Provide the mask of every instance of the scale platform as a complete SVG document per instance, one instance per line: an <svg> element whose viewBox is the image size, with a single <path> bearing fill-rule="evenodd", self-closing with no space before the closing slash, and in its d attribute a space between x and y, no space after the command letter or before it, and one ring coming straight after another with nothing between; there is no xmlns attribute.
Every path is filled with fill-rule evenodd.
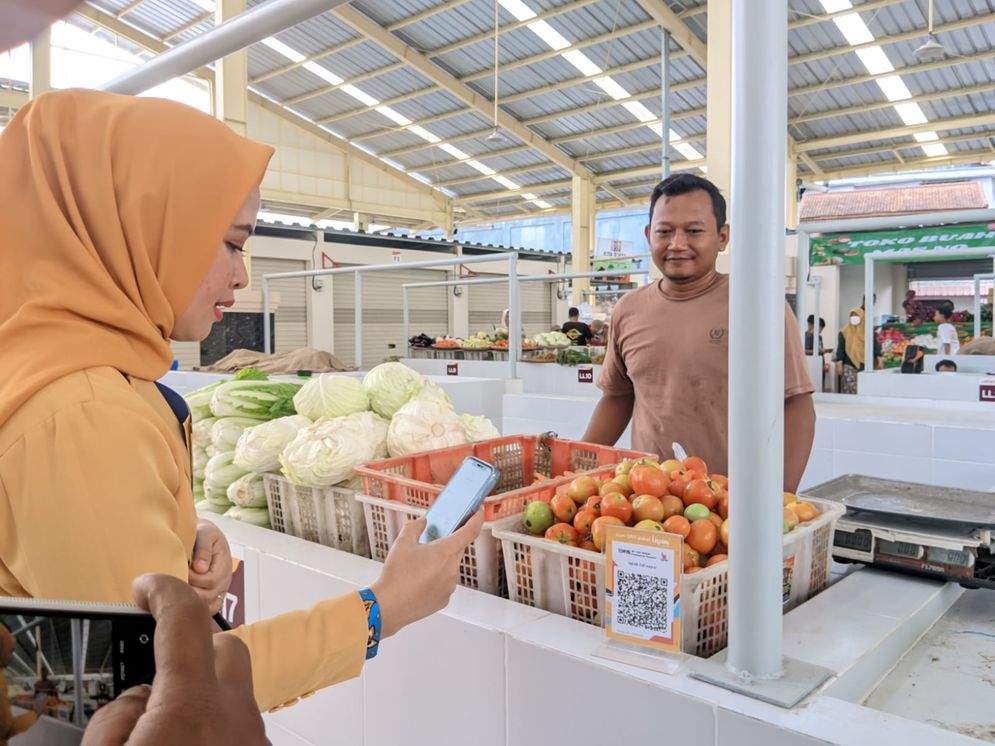
<svg viewBox="0 0 995 746"><path fill-rule="evenodd" d="M992 534L995 529L995 494L882 479L857 475L846 475L804 491L801 495L840 502L848 511L837 523L834 536L833 557L840 562L859 562L888 569L955 582L969 588L995 588L995 558L992 547Z"/></svg>

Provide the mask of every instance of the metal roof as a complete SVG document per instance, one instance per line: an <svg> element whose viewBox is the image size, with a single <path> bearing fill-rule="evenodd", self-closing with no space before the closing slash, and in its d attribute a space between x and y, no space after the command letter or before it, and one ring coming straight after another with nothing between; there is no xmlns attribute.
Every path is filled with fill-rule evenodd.
<svg viewBox="0 0 995 746"><path fill-rule="evenodd" d="M411 122L401 125L260 42L248 49L250 85L254 90L454 194L454 204L480 218L539 213L545 208L521 193L535 194L555 207L567 200L565 182L575 173L593 175L602 207L641 204L653 186L653 167L659 167L660 136L630 108L638 101L642 117L659 117L661 24L685 26L703 46L707 39L707 7L702 0L522 0L537 16L520 22L500 6L499 102L502 113L516 119L516 128L501 126L505 142L487 142L494 91L494 0L359 0L275 35L277 39ZM909 131L878 83L885 73L873 77L833 20L843 13L827 14L819 0L790 0L788 131L800 153L799 176L806 179L843 178L860 173L995 159L995 0L961 0L935 3L935 35L950 54L940 63L919 63L914 52L926 38L928 0L853 0L857 12L916 101L930 124ZM171 45L205 32L214 21L194 0L91 0L90 4ZM704 61L671 41L671 128L705 158L706 104ZM948 156L928 158L914 134L934 130ZM558 51L531 29L541 20L572 46ZM631 96L617 101L594 81L605 74ZM580 51L597 68L586 76L565 55ZM489 168L523 188L510 192L483 171ZM668 149L674 170L690 167L673 145ZM462 160L438 147L447 143L470 157ZM416 125L442 141L434 144L412 130ZM411 50L402 56L388 46L397 40Z"/></svg>

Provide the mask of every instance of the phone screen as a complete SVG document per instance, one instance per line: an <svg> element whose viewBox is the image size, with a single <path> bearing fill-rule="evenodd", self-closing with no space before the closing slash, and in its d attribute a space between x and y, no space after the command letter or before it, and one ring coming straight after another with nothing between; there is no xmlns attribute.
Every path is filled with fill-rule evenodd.
<svg viewBox="0 0 995 746"><path fill-rule="evenodd" d="M139 684L151 684L155 671L153 639L155 624L152 616L136 608L106 606L49 602L54 608L45 608L45 602L0 598L0 628L0 641L0 667L5 675L11 705L65 721L86 724L95 711L108 703L126 689ZM82 718L77 720L75 711L78 701L82 701ZM77 697L76 686L80 682L81 697Z"/></svg>
<svg viewBox="0 0 995 746"><path fill-rule="evenodd" d="M469 457L460 466L430 508L426 516L428 524L420 539L420 543L427 543L451 534L464 524L478 509L497 482L499 474L497 469L490 464L474 457Z"/></svg>

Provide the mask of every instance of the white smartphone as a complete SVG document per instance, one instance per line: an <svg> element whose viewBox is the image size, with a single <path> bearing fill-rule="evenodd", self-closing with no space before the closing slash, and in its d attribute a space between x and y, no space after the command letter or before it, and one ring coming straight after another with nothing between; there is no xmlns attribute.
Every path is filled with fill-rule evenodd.
<svg viewBox="0 0 995 746"><path fill-rule="evenodd" d="M420 538L420 543L426 544L437 539L450 535L463 525L473 516L496 485L500 472L492 465L475 457L468 457L456 471L430 508L426 516L427 525Z"/></svg>
<svg viewBox="0 0 995 746"><path fill-rule="evenodd" d="M51 696L70 704L75 700L74 686L77 677L83 682L84 722L98 708L132 686L152 683L155 673L154 646L155 619L149 613L136 606L0 597L0 623L14 636L14 646L5 670L8 681L16 681L29 690L34 686L39 692L47 688ZM39 664L48 679L45 687L37 688Z"/></svg>

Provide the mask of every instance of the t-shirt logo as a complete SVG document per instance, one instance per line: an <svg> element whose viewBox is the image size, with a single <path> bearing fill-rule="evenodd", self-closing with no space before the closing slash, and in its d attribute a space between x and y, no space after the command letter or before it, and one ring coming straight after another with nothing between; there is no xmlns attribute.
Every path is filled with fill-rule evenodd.
<svg viewBox="0 0 995 746"><path fill-rule="evenodd" d="M580 331L577 329L572 329L566 332L566 336L570 339L575 342L582 336Z"/></svg>
<svg viewBox="0 0 995 746"><path fill-rule="evenodd" d="M726 333L726 328L717 327L711 329L709 332L709 339L711 344L721 344L725 337Z"/></svg>

